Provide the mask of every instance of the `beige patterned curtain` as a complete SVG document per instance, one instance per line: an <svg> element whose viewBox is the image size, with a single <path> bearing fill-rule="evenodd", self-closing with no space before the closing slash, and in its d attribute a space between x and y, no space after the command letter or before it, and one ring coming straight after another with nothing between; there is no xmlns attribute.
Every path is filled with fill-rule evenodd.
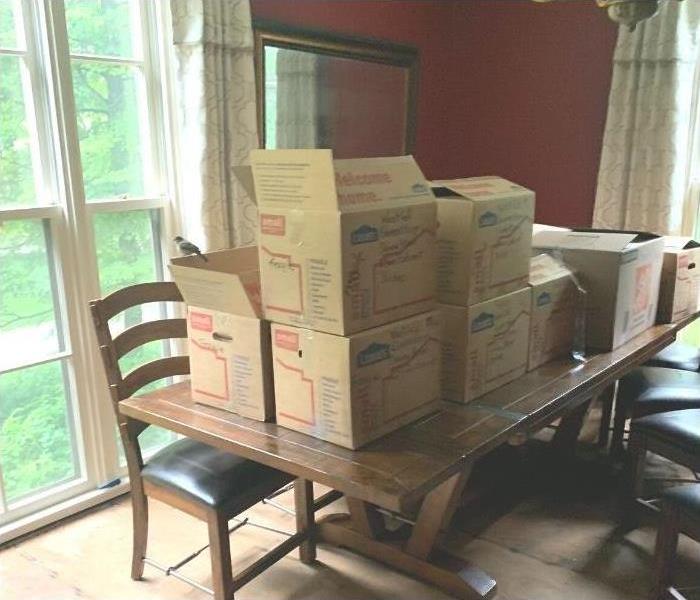
<svg viewBox="0 0 700 600"><path fill-rule="evenodd" d="M277 89L276 116L276 148L302 149L318 147L319 101L319 65L318 56L308 52L282 49L278 52L276 64Z"/></svg>
<svg viewBox="0 0 700 600"><path fill-rule="evenodd" d="M175 87L179 127L178 136L179 169L178 175L181 190L180 219L184 235L203 248L214 249L255 243L256 209L233 174L232 167L246 163L250 150L258 147L256 115L252 25L249 0L171 0L172 28L176 66Z"/></svg>
<svg viewBox="0 0 700 600"><path fill-rule="evenodd" d="M595 227L653 231L662 234L692 233L692 219L688 219L687 200L693 125L696 111L696 77L700 31L700 2L690 1L681 2L664 2L658 15L638 26L634 33L621 26L615 53L612 80L593 220Z"/></svg>

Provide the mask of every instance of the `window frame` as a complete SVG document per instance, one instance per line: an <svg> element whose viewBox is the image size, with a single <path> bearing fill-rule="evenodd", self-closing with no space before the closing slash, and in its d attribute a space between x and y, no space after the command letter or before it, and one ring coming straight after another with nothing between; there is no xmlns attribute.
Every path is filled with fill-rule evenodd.
<svg viewBox="0 0 700 600"><path fill-rule="evenodd" d="M132 0L139 8L142 56L138 59L108 58L104 61L119 64L138 64L142 72L147 105L138 113L141 120L147 115L151 165L144 182L149 178L158 194L122 199L98 199L87 201L84 190L69 46L64 2L52 0L21 2L25 39L24 50L0 53L23 53L31 79L32 108L36 116L36 134L31 141L41 152L41 172L34 171L35 187L43 190L36 205L0 209L0 221L40 219L49 224L51 247L47 247L57 271L58 312L64 328L64 351L11 369L25 368L55 360L63 361L67 375L63 384L71 388L66 398L80 470L79 476L69 481L33 491L8 505L0 477L0 543L13 537L13 531L24 530L32 516L45 520L39 513L79 495L88 495L106 483L125 476L126 468L120 465L114 426L115 421L87 301L101 295L93 227L94 215L148 209L160 212L161 235L154 250L158 270L164 274L170 233L173 229L176 192L172 154L171 71L166 31L169 13L162 3Z"/></svg>

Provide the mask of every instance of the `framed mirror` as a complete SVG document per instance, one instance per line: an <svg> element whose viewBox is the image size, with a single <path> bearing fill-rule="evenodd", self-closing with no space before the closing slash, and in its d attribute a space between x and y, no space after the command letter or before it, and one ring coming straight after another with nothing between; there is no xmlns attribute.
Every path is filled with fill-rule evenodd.
<svg viewBox="0 0 700 600"><path fill-rule="evenodd" d="M254 24L256 76L259 128L262 148L332 148L336 158L350 158L409 154L413 151L415 132L415 110L418 68L418 52L414 47L300 29L257 19Z"/></svg>

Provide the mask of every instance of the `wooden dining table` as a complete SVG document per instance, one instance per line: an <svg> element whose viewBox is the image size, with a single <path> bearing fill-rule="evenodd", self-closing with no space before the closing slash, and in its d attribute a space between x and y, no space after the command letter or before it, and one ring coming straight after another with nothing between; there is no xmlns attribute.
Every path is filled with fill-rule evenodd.
<svg viewBox="0 0 700 600"><path fill-rule="evenodd" d="M472 599L491 598L496 594L496 580L478 567L444 551L440 542L469 483L470 471L479 458L513 439L531 434L559 420L552 443L557 451L568 452L573 448L592 400L612 386L619 378L673 342L679 329L697 315L681 323L655 326L611 352L592 355L582 362L565 359L551 362L467 404L444 403L435 412L360 449L349 450L270 423L258 422L192 401L188 382L176 383L153 392L121 401L120 410L128 418L155 425L297 476L305 484L296 486L297 533L305 534L299 557L305 562L315 561L317 542L344 547L438 587L458 598ZM315 519L315 511L343 495L349 510ZM399 516L405 527L388 530L383 514L388 511ZM313 481L333 490L315 501L308 491Z"/></svg>

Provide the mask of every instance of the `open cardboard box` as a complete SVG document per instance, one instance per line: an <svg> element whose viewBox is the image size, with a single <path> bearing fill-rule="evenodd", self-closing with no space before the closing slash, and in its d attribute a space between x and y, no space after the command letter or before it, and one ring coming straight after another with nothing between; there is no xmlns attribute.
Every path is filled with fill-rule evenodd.
<svg viewBox="0 0 700 600"><path fill-rule="evenodd" d="M664 243L662 238L649 233L586 229L574 229L569 231L547 230L541 231L533 236L533 248L542 251L551 252L561 256L565 264L575 271L586 293L586 349L608 351L624 343L654 324L656 316Z"/></svg>
<svg viewBox="0 0 700 600"><path fill-rule="evenodd" d="M438 298L441 303L468 306L527 287L535 200L534 192L499 177L492 176L438 181L431 182L437 204L438 226L437 240L438 254Z"/></svg>
<svg viewBox="0 0 700 600"><path fill-rule="evenodd" d="M700 243L688 237L665 236L664 241L664 254L657 315L657 323L668 323L681 320L697 311L700 292Z"/></svg>
<svg viewBox="0 0 700 600"><path fill-rule="evenodd" d="M333 160L331 150L256 150L251 153L251 163L259 214L260 269L264 315L271 321L342 335L347 335L430 310L435 304L435 248L436 210L434 198L421 172L412 157Z"/></svg>
<svg viewBox="0 0 700 600"><path fill-rule="evenodd" d="M195 401L227 410L261 421L270 420L274 414L274 392L273 388L269 325L261 316L257 247L247 247L206 253L207 262L196 255L172 259L169 269L188 306L187 315L192 397Z"/></svg>

